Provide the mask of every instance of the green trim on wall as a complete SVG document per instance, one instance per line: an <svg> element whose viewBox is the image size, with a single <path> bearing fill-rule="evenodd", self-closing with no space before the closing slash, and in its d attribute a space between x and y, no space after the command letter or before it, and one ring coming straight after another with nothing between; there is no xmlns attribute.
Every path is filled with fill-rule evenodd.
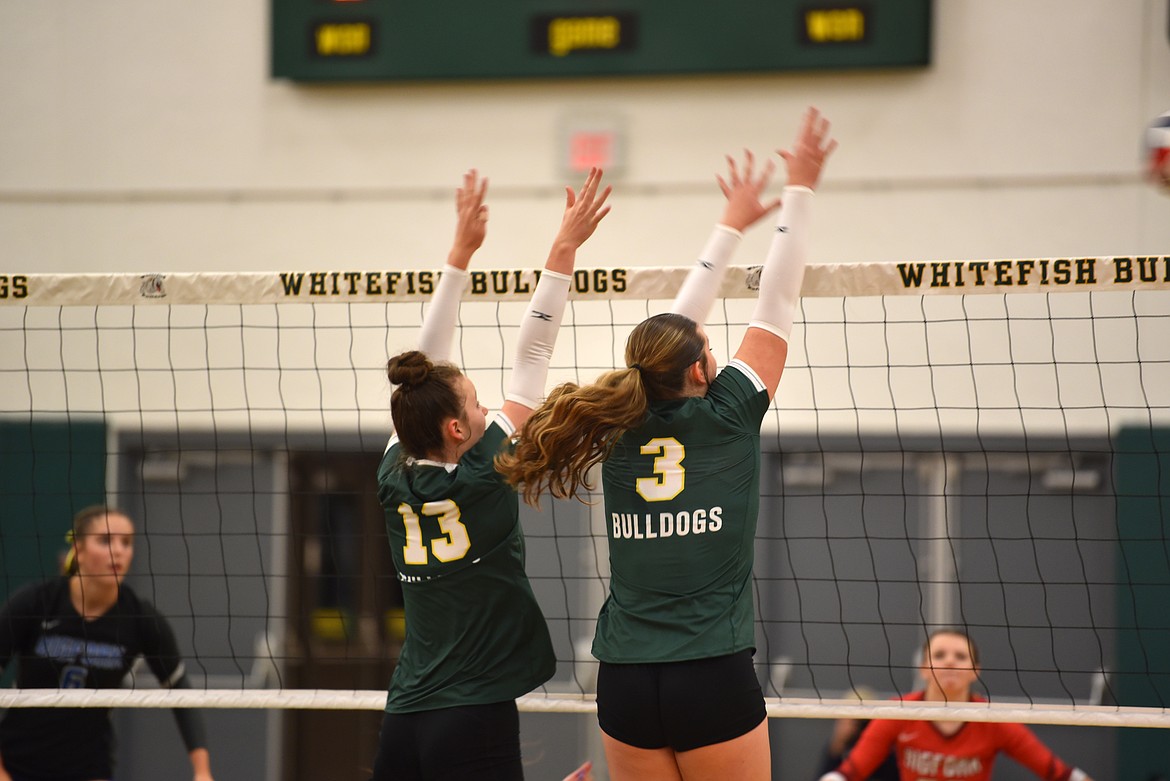
<svg viewBox="0 0 1170 781"><path fill-rule="evenodd" d="M0 600L24 583L46 578L58 572L59 558L67 547L64 538L74 514L85 506L105 501L106 451L106 426L101 420L48 422L0 420L0 574Z"/></svg>
<svg viewBox="0 0 1170 781"><path fill-rule="evenodd" d="M1120 706L1170 707L1170 429L1124 428L1114 438L1118 537L1117 590L1117 657L1113 680ZM1116 778L1140 781L1159 775L1170 776L1170 736L1162 729L1119 729Z"/></svg>

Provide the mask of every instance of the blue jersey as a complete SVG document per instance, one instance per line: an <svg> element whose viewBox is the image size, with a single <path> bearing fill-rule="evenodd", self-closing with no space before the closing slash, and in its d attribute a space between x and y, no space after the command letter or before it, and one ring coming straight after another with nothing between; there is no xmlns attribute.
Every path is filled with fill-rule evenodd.
<svg viewBox="0 0 1170 781"><path fill-rule="evenodd" d="M68 576L20 588L0 610L0 672L12 661L18 661L17 688L119 688L123 678L140 656L164 686L172 686L185 672L173 633L165 619L123 583L116 602L104 615L88 620L78 614L72 603ZM0 723L0 756L10 772L31 777L74 779L111 778L113 738L109 708L11 708Z"/></svg>

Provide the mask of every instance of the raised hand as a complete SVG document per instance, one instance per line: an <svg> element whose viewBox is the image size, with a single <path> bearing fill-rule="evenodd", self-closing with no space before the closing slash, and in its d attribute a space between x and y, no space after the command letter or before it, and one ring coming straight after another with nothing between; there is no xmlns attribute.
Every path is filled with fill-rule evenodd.
<svg viewBox="0 0 1170 781"><path fill-rule="evenodd" d="M454 241L448 259L449 264L461 269L466 269L474 252L480 248L485 238L488 218L488 208L484 201L488 185L487 178L479 179L476 169L471 169L463 176L463 184L456 192L457 223Z"/></svg>
<svg viewBox="0 0 1170 781"><path fill-rule="evenodd" d="M808 187L815 190L825 162L837 146L837 142L829 137L830 124L815 107L809 107L806 111L795 141L792 150L778 149L777 153L786 161L788 172L788 184Z"/></svg>
<svg viewBox="0 0 1170 781"><path fill-rule="evenodd" d="M768 185L775 168L775 163L770 158L758 176L754 172L755 159L752 152L746 149L742 175L734 157L730 155L726 156L729 172L726 180L717 174L716 179L727 201L721 223L742 232L749 227L779 207L781 202L778 197L765 203L761 201L761 195Z"/></svg>
<svg viewBox="0 0 1170 781"><path fill-rule="evenodd" d="M553 246L570 246L575 249L580 247L593 233L600 222L611 209L605 203L613 189L610 185L598 194L603 172L600 168L591 169L584 184L579 192L575 193L570 187L566 187L566 206L561 226Z"/></svg>

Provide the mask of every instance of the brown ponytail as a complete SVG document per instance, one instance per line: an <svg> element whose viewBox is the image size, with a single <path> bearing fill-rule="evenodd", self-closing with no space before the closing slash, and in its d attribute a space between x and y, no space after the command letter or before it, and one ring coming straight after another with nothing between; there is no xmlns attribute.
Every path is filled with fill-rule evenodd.
<svg viewBox="0 0 1170 781"><path fill-rule="evenodd" d="M574 497L581 487L591 488L586 477L590 468L605 459L622 433L640 423L646 415L647 399L636 369L629 368L605 373L594 384L582 387L570 382L556 387L541 406L533 412L523 427L513 452L496 456L496 467L509 483L522 490L525 502L536 507L542 492L547 489L557 498Z"/></svg>
<svg viewBox="0 0 1170 781"><path fill-rule="evenodd" d="M685 387L687 369L704 355L705 343L693 321L679 314L665 314L646 319L634 329L627 342L625 357L628 367L603 374L595 383L582 387L570 382L557 387L529 418L521 431L514 451L496 456L496 467L509 483L522 490L525 503L536 506L542 493L548 489L557 498L575 497L581 488L590 488L587 478L590 468L606 460L622 434L644 422L650 402L682 396Z"/></svg>

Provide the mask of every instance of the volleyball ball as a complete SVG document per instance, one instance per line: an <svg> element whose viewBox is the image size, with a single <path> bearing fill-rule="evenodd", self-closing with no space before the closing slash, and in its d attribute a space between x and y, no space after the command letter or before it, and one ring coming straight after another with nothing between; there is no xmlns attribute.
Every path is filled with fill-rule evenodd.
<svg viewBox="0 0 1170 781"><path fill-rule="evenodd" d="M1145 141L1146 171L1147 179L1157 185L1170 192L1170 112L1166 112L1153 120L1147 128Z"/></svg>

